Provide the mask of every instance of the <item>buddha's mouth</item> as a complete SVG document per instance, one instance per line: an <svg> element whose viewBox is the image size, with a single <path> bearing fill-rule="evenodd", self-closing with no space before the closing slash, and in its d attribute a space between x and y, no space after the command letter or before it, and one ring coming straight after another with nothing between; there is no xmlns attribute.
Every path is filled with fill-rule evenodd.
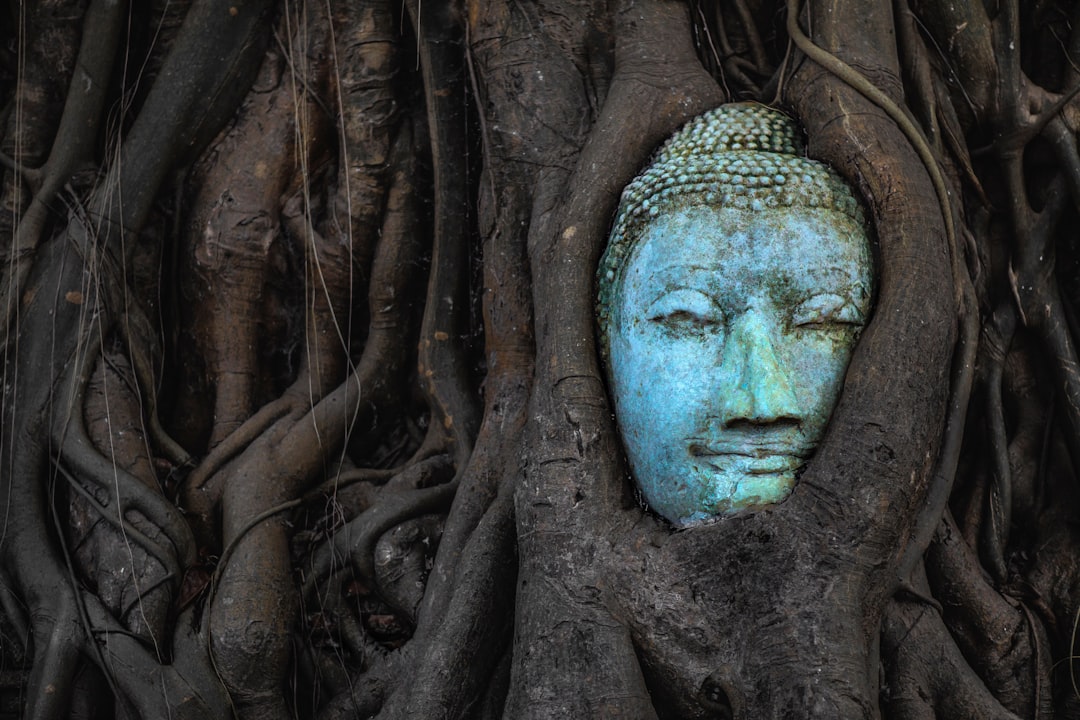
<svg viewBox="0 0 1080 720"><path fill-rule="evenodd" d="M781 453L759 451L749 452L744 450L738 452L716 453L696 453L696 459L703 465L725 474L754 475L758 476L787 474L795 471L805 463L804 458L786 451Z"/></svg>
<svg viewBox="0 0 1080 720"><path fill-rule="evenodd" d="M786 438L765 438L743 439L735 441L702 441L694 439L689 443L689 452L691 456L706 459L710 458L731 456L762 460L781 457L795 459L801 464L812 454L813 448L807 444Z"/></svg>

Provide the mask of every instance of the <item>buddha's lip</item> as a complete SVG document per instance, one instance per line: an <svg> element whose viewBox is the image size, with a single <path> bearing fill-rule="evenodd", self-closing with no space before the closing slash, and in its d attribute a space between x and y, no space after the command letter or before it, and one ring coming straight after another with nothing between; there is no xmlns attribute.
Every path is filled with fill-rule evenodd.
<svg viewBox="0 0 1080 720"><path fill-rule="evenodd" d="M765 453L761 454L741 452L702 454L696 456L697 461L702 465L725 474L734 473L754 476L773 475L783 476L795 471L806 462L802 457L789 453Z"/></svg>
<svg viewBox="0 0 1080 720"><path fill-rule="evenodd" d="M778 457L804 459L811 455L811 448L801 444L770 442L714 443L691 442L689 449L691 455L697 457L730 456L740 456L755 459L765 459Z"/></svg>

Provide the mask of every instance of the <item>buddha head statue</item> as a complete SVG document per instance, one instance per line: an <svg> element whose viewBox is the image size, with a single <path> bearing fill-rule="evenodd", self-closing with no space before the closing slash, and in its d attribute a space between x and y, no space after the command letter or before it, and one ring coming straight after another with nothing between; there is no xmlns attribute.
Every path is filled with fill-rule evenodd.
<svg viewBox="0 0 1080 720"><path fill-rule="evenodd" d="M805 157L795 123L787 116L758 104L723 105L692 120L666 142L646 169L625 188L598 274L598 317L601 346L620 433L636 483L650 508L681 528L720 516L776 503L786 498L825 432L855 344L870 310L874 282L872 250L861 208L847 184L828 166Z"/></svg>

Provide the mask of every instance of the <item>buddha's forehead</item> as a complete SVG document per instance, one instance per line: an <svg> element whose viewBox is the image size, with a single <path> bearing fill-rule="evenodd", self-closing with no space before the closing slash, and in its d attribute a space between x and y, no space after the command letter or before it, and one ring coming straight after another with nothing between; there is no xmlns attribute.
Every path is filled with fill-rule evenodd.
<svg viewBox="0 0 1080 720"><path fill-rule="evenodd" d="M766 212L729 208L713 208L701 205L690 205L659 216L646 227L630 259L627 276L668 276L682 268L694 268L739 278L781 275L786 277L815 276L826 270L831 275L841 274L853 283L861 281L869 286L871 279L871 252L869 240L864 230L848 216L830 210L817 208L798 209L792 208Z"/></svg>

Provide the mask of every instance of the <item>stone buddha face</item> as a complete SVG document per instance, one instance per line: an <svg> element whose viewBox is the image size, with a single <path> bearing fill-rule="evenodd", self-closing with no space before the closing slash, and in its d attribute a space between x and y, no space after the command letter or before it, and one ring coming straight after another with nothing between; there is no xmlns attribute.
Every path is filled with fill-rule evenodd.
<svg viewBox="0 0 1080 720"><path fill-rule="evenodd" d="M788 496L822 436L839 395L853 347L869 313L873 287L871 246L850 192L827 167L791 154L723 150L712 153L715 168L699 157L689 160L694 167L706 166L702 182L674 167L666 174L675 180L624 199L634 220L616 224L617 258L610 247L601 268L601 326L610 386L620 432L636 482L650 508L679 526L694 525L716 516L779 502ZM779 114L757 106L735 106L772 120ZM731 172L735 156L755 155L740 173ZM802 185L821 182L827 185L808 192ZM807 169L790 184L787 176ZM742 183L727 189L736 175Z"/></svg>

